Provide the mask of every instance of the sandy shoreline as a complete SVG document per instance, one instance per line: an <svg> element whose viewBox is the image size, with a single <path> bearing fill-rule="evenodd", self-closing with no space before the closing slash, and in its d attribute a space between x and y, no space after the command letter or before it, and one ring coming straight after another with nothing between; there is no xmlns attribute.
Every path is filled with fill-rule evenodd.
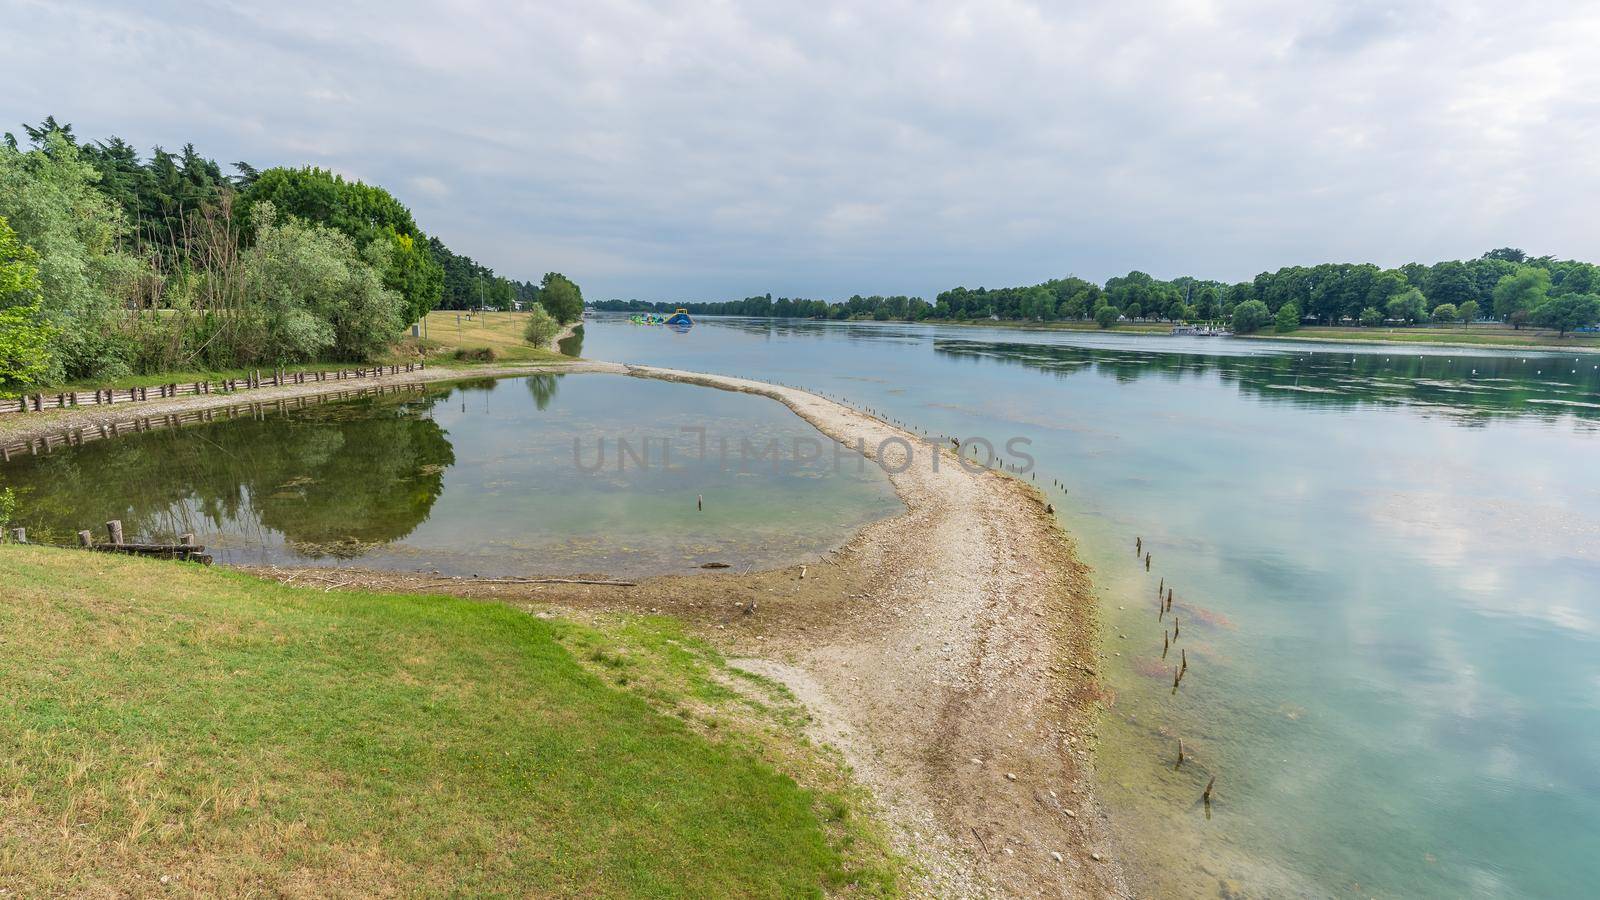
<svg viewBox="0 0 1600 900"><path fill-rule="evenodd" d="M756 394L780 401L828 437L882 456L906 513L868 525L837 552L807 566L745 574L702 574L642 579L637 586L490 584L407 573L340 569L354 587L453 594L582 610L657 611L677 616L751 669L784 681L814 714L813 737L837 746L876 799L894 841L918 872L917 893L938 896L1130 896L1091 783L1098 702L1095 607L1086 571L1038 492L1019 480L990 470L970 471L944 450L936 467L929 447L914 435L806 391L743 379L606 363L573 363L428 370L383 378L386 385L553 372L626 374ZM128 416L129 409L89 407L30 423L43 433L96 424L99 416ZM138 404L138 415L156 415L238 404L240 397L201 396ZM312 383L252 391L249 403L329 392ZM254 569L282 580L309 569ZM912 464L900 470L906 452L899 440L916 449Z"/></svg>

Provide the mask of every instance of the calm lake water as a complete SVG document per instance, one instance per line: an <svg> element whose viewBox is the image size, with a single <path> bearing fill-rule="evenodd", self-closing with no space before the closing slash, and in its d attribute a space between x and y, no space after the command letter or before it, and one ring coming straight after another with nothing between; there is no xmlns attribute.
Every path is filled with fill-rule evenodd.
<svg viewBox="0 0 1600 900"><path fill-rule="evenodd" d="M167 540L191 531L220 561L249 564L350 564L466 575L602 572L623 575L688 571L704 562L766 567L806 560L839 545L867 522L903 510L883 473L871 465L836 464L831 450L815 463L808 447L796 458L793 441L816 442L816 431L785 408L762 398L703 388L606 375L543 376L431 386L411 394L364 398L87 444L0 465L0 483L18 490L19 522L36 542L75 543L74 532L120 518L129 540Z"/></svg>
<svg viewBox="0 0 1600 900"><path fill-rule="evenodd" d="M1116 697L1102 724L1101 788L1125 839L1123 853L1146 896L1594 897L1600 881L1600 371L1597 357L968 328L704 320L684 335L601 316L586 327L585 355L770 379L839 395L936 434L1031 439L1040 484L1064 483L1052 493L1101 591L1107 677ZM1175 587L1173 610L1158 622L1156 587ZM1183 650L1190 666L1174 694L1172 664ZM1153 555L1149 574L1133 555L1136 535ZM1181 634L1165 660L1161 645L1176 616ZM1211 776L1218 778L1210 815L1198 800ZM1175 770L1177 739L1183 739L1188 761Z"/></svg>

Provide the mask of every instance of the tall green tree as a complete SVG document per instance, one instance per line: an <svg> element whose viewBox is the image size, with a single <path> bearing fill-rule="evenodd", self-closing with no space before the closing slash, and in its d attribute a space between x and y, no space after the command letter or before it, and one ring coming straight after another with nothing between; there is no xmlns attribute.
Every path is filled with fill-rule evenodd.
<svg viewBox="0 0 1600 900"><path fill-rule="evenodd" d="M44 381L57 382L69 379L110 379L128 372L129 344L120 328L128 305L151 271L123 249L128 229L123 211L98 189L99 171L84 161L68 130L30 130L35 145L24 152L9 134L0 146L0 217L5 217L21 242L36 253L43 318L51 329L51 344Z"/></svg>
<svg viewBox="0 0 1600 900"><path fill-rule="evenodd" d="M4 217L0 217L0 391L19 390L35 384L49 371L52 328L43 320L37 254L21 242Z"/></svg>
<svg viewBox="0 0 1600 900"><path fill-rule="evenodd" d="M404 297L403 317L412 322L439 305L444 285L445 271L429 250L428 237L419 230L410 210L385 189L346 179L319 167L275 168L260 172L243 195L246 217L257 203L270 201L277 215L290 215L335 229L353 239L361 250L377 242L387 245L383 278L385 286Z"/></svg>
<svg viewBox="0 0 1600 900"><path fill-rule="evenodd" d="M583 301L580 289L574 282L559 273L552 272L546 274L541 283L539 293L539 304L562 325L578 320L582 315Z"/></svg>
<svg viewBox="0 0 1600 900"><path fill-rule="evenodd" d="M1501 278L1493 291L1494 311L1497 316L1517 328L1521 327L1530 311L1545 302L1550 286L1550 275L1546 269L1533 266L1523 266L1514 273Z"/></svg>
<svg viewBox="0 0 1600 900"><path fill-rule="evenodd" d="M1247 300L1234 308L1232 318L1233 329L1236 333L1245 334L1255 332L1271 321L1273 315L1262 300Z"/></svg>
<svg viewBox="0 0 1600 900"><path fill-rule="evenodd" d="M1426 301L1422 292L1416 288L1411 288L1391 298L1386 305L1386 310L1390 318L1400 319L1409 324L1413 324L1423 321L1428 315Z"/></svg>

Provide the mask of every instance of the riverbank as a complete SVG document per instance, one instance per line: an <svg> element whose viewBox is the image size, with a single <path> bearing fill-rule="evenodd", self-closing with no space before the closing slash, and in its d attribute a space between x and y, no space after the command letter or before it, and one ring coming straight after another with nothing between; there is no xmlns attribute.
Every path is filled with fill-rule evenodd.
<svg viewBox="0 0 1600 900"><path fill-rule="evenodd" d="M625 370L617 364L579 360L561 362L508 362L456 366L431 364L425 369L375 377L361 381L328 381L265 387L238 394L201 394L129 404L79 407L24 414L0 415L0 443L24 442L135 418L149 418L249 404L270 404L302 397L337 394L364 388L452 381L478 377L505 377L522 375L597 372L620 373Z"/></svg>
<svg viewBox="0 0 1600 900"><path fill-rule="evenodd" d="M740 379L629 366L625 373L756 394L783 403L830 438L881 453L906 513L870 525L837 552L806 567L754 573L655 577L630 585L532 584L350 569L338 569L338 579L368 590L436 592L520 604L543 604L574 613L661 613L680 619L753 671L784 682L811 710L815 740L837 747L880 804L896 847L923 873L919 890L942 897L981 894L1126 896L1127 892L1091 782L1098 702L1096 612L1087 574L1038 493L1017 479L990 470L969 471L943 450L937 468L921 439L855 410L800 390ZM281 581L306 578L327 569L256 569ZM918 448L907 466L904 445Z"/></svg>
<svg viewBox="0 0 1600 900"><path fill-rule="evenodd" d="M1292 332L1279 334L1268 329L1237 336L1246 339L1373 345L1455 347L1465 349L1505 349L1560 353L1565 352L1600 353L1600 336L1570 335L1563 340L1552 333L1530 328L1519 331L1497 329L1494 333L1475 332L1464 329L1433 329L1422 325L1414 329L1377 329L1318 326L1305 326ZM925 319L920 321L894 320L883 321L855 320L851 324L911 324L958 328L992 328L1022 331L1063 332L1150 337L1171 337L1172 323L1144 322L1122 323L1106 329L1091 321L1030 322L1011 320L969 320L965 321Z"/></svg>
<svg viewBox="0 0 1600 900"><path fill-rule="evenodd" d="M576 615L664 613L681 620L753 671L783 682L811 708L813 739L837 747L879 804L897 850L916 863L925 893L955 897L977 893L1127 895L1091 781L1100 687L1096 651L1096 613L1086 571L1037 492L1015 478L989 470L967 471L947 449L935 467L928 447L914 435L811 393L754 381L605 363L573 362L568 364L476 366L470 372L435 370L385 378L388 384L541 373L622 373L755 394L779 401L833 439L881 454L907 513L868 526L838 552L801 570L651 578L629 586L491 583L342 568L331 588L450 594L552 608ZM225 404L229 398L200 396L140 405L153 415ZM323 392L312 383L253 392L252 400L265 402ZM63 411L54 421L28 425L58 429L93 423L92 409ZM330 569L268 569L257 573L293 583L328 575ZM901 470L906 447L917 447L917 456Z"/></svg>

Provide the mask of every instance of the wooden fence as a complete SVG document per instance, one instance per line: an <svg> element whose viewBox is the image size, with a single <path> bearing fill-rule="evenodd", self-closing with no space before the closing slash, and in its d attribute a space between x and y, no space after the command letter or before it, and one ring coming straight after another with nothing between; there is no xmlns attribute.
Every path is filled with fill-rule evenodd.
<svg viewBox="0 0 1600 900"><path fill-rule="evenodd" d="M80 446L87 442L117 436L222 419L234 419L246 415L260 417L271 411L282 412L354 397L404 392L420 393L426 388L419 382L349 389L237 404L148 416L136 416L126 420L104 421L8 443L0 443L0 462L8 462L15 455L49 453L58 447ZM331 377L322 380L338 380ZM308 377L316 373L305 373Z"/></svg>
<svg viewBox="0 0 1600 900"><path fill-rule="evenodd" d="M281 370L263 378L259 369L242 379L163 384L154 386L126 388L112 388L28 395L15 399L0 399L0 414L36 412L101 405L122 404L153 401L184 396L232 393L267 387L372 378L423 370L425 364L418 362L399 365L368 367L345 370L288 373Z"/></svg>

